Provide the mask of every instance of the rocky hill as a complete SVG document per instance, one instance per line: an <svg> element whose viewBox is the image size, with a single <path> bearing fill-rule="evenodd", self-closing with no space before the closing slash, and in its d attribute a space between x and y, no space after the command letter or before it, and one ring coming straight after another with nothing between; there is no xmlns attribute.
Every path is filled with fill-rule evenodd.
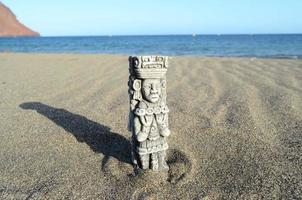
<svg viewBox="0 0 302 200"><path fill-rule="evenodd" d="M6 6L2 3L0 1L0 37L21 37L25 36L30 37L39 36L39 33L33 31L28 28L17 20L17 19L13 12Z"/></svg>

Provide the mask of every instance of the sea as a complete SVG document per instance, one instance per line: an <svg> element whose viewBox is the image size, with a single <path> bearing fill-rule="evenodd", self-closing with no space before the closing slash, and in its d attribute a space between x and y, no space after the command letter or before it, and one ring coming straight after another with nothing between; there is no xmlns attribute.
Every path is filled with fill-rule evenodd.
<svg viewBox="0 0 302 200"><path fill-rule="evenodd" d="M55 37L0 38L0 52L44 53L61 53L92 54L106 54L129 55L156 55L179 56L197 56L230 57L248 57L271 58L279 58L302 59L302 34L283 34L229 35L199 35L165 35L119 36L89 36Z"/></svg>

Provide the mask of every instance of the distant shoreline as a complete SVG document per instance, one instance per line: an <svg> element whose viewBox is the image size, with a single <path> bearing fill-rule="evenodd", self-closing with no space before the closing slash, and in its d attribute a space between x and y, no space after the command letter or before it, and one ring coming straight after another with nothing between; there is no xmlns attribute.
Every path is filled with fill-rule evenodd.
<svg viewBox="0 0 302 200"><path fill-rule="evenodd" d="M136 35L136 34L131 35L125 34L126 35L120 34L116 34L118 35L112 34L114 35L107 34L109 35L51 35L27 36L20 36L12 37L0 36L0 39L5 38L5 39L14 38L34 38L38 37L47 38L53 38L72 37L154 37L158 36L163 37L168 36L191 36L194 34L140 34ZM302 33L234 33L214 34L216 33L210 34L201 34L195 33L193 37L204 36L248 36L275 35L302 35Z"/></svg>
<svg viewBox="0 0 302 200"><path fill-rule="evenodd" d="M139 56L140 54L117 54L87 53L63 53L65 52L57 53L53 53L33 52L7 52L3 51L5 52L0 52L0 55L19 55L46 56L95 56L105 56L105 57L109 56L116 57L126 57L130 56L135 55ZM201 58L208 59L231 59L229 60L236 59L244 59L255 60L257 59L262 60L260 59L267 60L302 60L302 56L300 57L251 57L245 56L247 57L241 56L243 57L221 56L212 56L192 55L165 55L163 56L167 56L171 58L196 58L203 59ZM151 54L154 55L164 55L162 54ZM141 54L143 55L145 55L146 54Z"/></svg>
<svg viewBox="0 0 302 200"><path fill-rule="evenodd" d="M60 54L64 53L73 54L90 54L123 55L156 55L179 56L217 57L229 57L268 58L291 59L302 59L302 34L265 34L249 35L245 34L239 35L200 35L158 35L154 36L150 35L130 36L70 36L66 37L62 36L58 37L28 37L6 38L0 38L0 52L46 53L51 53Z"/></svg>

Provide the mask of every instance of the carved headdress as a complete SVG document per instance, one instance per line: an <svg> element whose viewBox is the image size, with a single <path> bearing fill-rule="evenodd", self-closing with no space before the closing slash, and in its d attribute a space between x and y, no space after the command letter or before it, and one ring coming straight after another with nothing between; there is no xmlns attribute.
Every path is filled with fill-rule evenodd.
<svg viewBox="0 0 302 200"><path fill-rule="evenodd" d="M168 61L167 57L163 56L140 56L138 57L131 57L129 58L130 68L130 72L132 76L134 76L139 79L158 78L164 78L167 71L168 65Z"/></svg>

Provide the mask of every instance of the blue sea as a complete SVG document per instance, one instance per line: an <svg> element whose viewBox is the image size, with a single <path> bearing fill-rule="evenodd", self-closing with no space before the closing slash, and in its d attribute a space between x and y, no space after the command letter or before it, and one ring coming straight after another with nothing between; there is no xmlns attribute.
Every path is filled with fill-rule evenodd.
<svg viewBox="0 0 302 200"><path fill-rule="evenodd" d="M179 55L202 56L229 57L250 57L273 58L290 58L295 59L302 58L302 34L274 34L272 35L186 35L130 36L107 36L51 37L25 38L0 38L0 52L47 53L68 53L91 54L107 54L130 55L139 55L154 54L174 56Z"/></svg>

